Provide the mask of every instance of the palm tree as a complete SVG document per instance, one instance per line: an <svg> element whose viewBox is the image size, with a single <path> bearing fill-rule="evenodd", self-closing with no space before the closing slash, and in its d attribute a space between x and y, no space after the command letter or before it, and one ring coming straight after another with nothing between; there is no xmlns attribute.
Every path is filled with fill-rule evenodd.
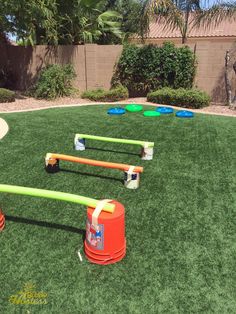
<svg viewBox="0 0 236 314"><path fill-rule="evenodd" d="M106 0L73 0L69 1L61 0L52 0L48 1L42 0L12 0L10 1L4 1L0 6L0 30L3 29L5 33L10 32L16 34L18 39L27 44L50 44L54 45L61 44L74 44L97 41L102 35L111 34L118 37L122 36L120 29L122 17L119 13L111 10L106 10Z"/></svg>
<svg viewBox="0 0 236 314"><path fill-rule="evenodd" d="M122 16L118 12L110 10L104 11L99 7L100 3L102 5L103 0L81 0L80 3L81 8L84 15L81 26L82 26L80 33L82 35L82 39L84 43L88 42L92 43L94 41L98 40L102 35L104 36L108 33L112 34L120 39L122 36L121 28L121 24Z"/></svg>
<svg viewBox="0 0 236 314"><path fill-rule="evenodd" d="M166 26L173 30L175 29L179 29L181 33L182 37L182 43L186 43L188 35L190 29L199 27L200 24L204 24L206 27L213 22L217 24L221 21L226 18L236 18L236 2L225 2L219 3L215 5L210 9L206 9L202 8L200 0L188 0L182 1L174 0L176 1L168 0L149 0L144 2L144 17L145 25L149 25L149 21L154 17L158 20L159 19L164 19L166 22ZM146 34L148 30L148 27L146 27Z"/></svg>
<svg viewBox="0 0 236 314"><path fill-rule="evenodd" d="M75 44L84 43L89 43L96 42L101 36L105 36L107 34L112 34L120 38L121 38L122 34L121 29L120 31L122 16L118 12L110 10L106 10L104 0L86 0L74 1L66 3L62 0L59 10L62 14L59 24L61 24L60 29L60 35L62 42Z"/></svg>
<svg viewBox="0 0 236 314"><path fill-rule="evenodd" d="M201 25L207 27L213 24L218 25L223 19L232 19L236 20L236 1L232 2L224 2L218 3L207 9L202 8L200 0L147 0L145 3L144 16L143 18L146 32L144 33L147 34L148 30L149 22L154 16L157 19L164 19L166 26L172 29L179 29L182 36L182 44L186 43L189 30L197 28ZM225 78L225 84L227 95L227 101L230 108L235 109L236 107L236 95L232 101L231 86L228 75L229 55L227 51L226 55ZM233 69L236 75L236 62L234 62Z"/></svg>

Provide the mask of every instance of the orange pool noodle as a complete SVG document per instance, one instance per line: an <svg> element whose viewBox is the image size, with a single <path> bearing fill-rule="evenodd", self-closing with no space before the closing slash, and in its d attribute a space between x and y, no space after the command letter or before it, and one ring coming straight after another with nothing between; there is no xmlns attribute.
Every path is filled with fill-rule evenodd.
<svg viewBox="0 0 236 314"><path fill-rule="evenodd" d="M116 169L124 171L128 171L131 166L131 165L124 164L118 163L107 162L89 159L76 157L67 155L60 154L56 154L52 153L53 154L47 154L47 157L45 158L55 159L73 162L77 162L83 164L91 165L94 166L98 166L108 168ZM143 167L135 166L134 170L133 171L137 173L142 173L143 171Z"/></svg>

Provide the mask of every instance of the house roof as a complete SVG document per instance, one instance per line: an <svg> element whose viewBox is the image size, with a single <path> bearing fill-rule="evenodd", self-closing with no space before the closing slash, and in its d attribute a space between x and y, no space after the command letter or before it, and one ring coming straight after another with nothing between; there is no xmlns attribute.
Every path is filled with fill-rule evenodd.
<svg viewBox="0 0 236 314"><path fill-rule="evenodd" d="M188 34L187 33L188 38L205 37L236 37L236 20L225 20L216 25L213 23L208 26L195 27L193 29L191 23L189 29ZM159 20L156 22L150 22L150 29L149 33L146 38L150 39L167 38L180 38L182 37L179 29L172 29L168 26L164 20Z"/></svg>

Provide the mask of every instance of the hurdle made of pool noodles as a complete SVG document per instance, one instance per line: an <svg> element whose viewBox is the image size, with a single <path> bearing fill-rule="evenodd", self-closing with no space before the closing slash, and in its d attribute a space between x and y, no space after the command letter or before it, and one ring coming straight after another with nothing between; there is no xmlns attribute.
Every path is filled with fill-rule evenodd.
<svg viewBox="0 0 236 314"><path fill-rule="evenodd" d="M108 162L89 159L76 157L67 155L51 153L48 153L45 158L45 168L47 172L52 173L58 172L60 170L59 163L60 160L79 163L93 166L97 166L107 168L115 169L119 170L124 171L124 184L127 188L132 189L137 189L139 186L140 177L140 173L143 172L143 167L129 165L125 164Z"/></svg>
<svg viewBox="0 0 236 314"><path fill-rule="evenodd" d="M86 237L84 244L84 250L86 257L90 262L103 265L115 263L121 260L125 256L126 252L125 227L125 210L123 205L117 201L109 200L102 200L100 201L95 199L72 194L48 190L17 186L0 184L0 193L6 193L24 195L34 197L39 197L81 204L87 206ZM0 231L3 231L5 224L5 216L0 209L1 222L2 222Z"/></svg>
<svg viewBox="0 0 236 314"><path fill-rule="evenodd" d="M141 159L144 160L152 160L153 158L153 152L154 142L149 142L137 140L123 139L114 138L97 136L85 134L76 134L74 140L74 146L76 150L81 151L85 150L85 139L101 141L116 143L127 144L136 145L141 146Z"/></svg>

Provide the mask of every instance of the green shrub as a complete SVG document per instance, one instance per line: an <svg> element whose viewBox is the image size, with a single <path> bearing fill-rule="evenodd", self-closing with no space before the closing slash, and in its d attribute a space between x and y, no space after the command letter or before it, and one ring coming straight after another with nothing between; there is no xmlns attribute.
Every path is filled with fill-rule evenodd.
<svg viewBox="0 0 236 314"><path fill-rule="evenodd" d="M120 85L113 88L108 91L101 89L91 90L87 91L82 94L82 98L86 98L95 101L102 101L106 102L123 100L128 98L129 94L128 95L128 90L127 88Z"/></svg>
<svg viewBox="0 0 236 314"><path fill-rule="evenodd" d="M36 83L30 92L30 94L36 98L43 99L49 99L49 100L64 96L68 96L72 94L74 90L72 86L72 82L76 75L73 66L69 64L67 65L61 65L53 64L55 65L50 65L45 68L41 71L38 79Z"/></svg>
<svg viewBox="0 0 236 314"><path fill-rule="evenodd" d="M7 89L1 88L0 89L0 103L13 102L15 101L15 93Z"/></svg>
<svg viewBox="0 0 236 314"><path fill-rule="evenodd" d="M210 101L210 97L204 92L196 89L185 89L181 88L179 89L163 88L154 92L150 92L147 96L147 100L151 102L176 106L187 108L192 108L196 109L204 107L209 105Z"/></svg>
<svg viewBox="0 0 236 314"><path fill-rule="evenodd" d="M194 53L187 46L179 48L175 47L173 43L164 43L162 47L158 47L153 45L146 45L142 47L131 45L124 47L122 54L117 65L115 73L112 79L112 84L121 84L127 87L131 95L145 95L149 92L163 87L181 88L192 88L194 78L196 69L196 65Z"/></svg>

